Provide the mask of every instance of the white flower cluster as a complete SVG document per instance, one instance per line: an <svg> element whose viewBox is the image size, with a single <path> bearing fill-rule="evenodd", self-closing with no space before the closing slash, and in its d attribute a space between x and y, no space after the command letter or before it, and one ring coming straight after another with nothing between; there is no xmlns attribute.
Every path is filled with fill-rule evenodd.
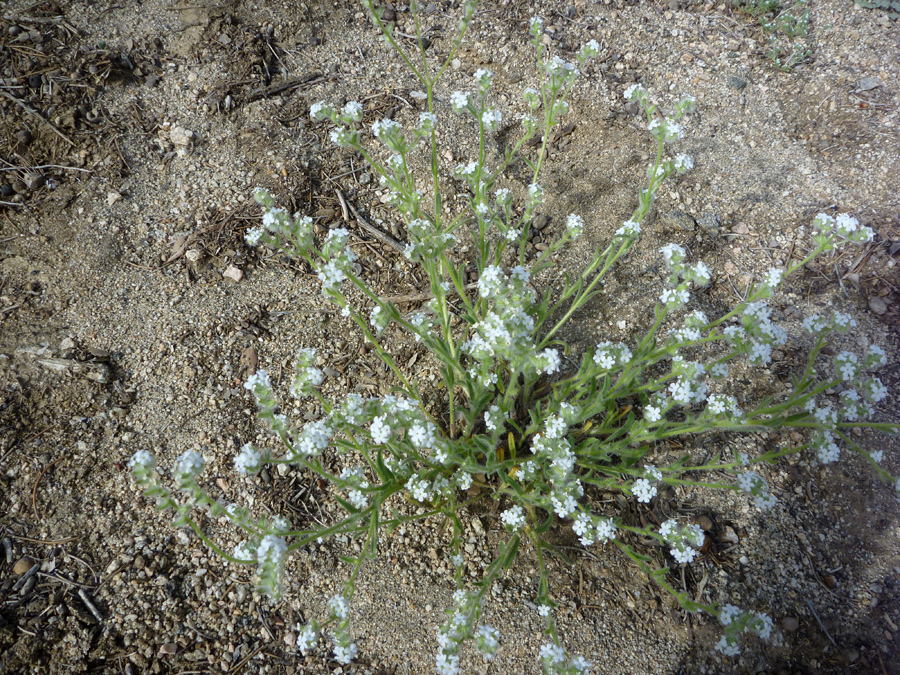
<svg viewBox="0 0 900 675"><path fill-rule="evenodd" d="M282 581L284 569L284 561L287 551L287 544L283 538L275 535L265 535L256 550L256 557L259 566L257 571L259 591L273 598L279 599L284 591Z"/></svg>
<svg viewBox="0 0 900 675"><path fill-rule="evenodd" d="M322 255L326 258L325 262L318 261L314 264L318 278L322 282L323 292L336 290L347 277L348 271L356 260L356 256L352 249L348 247L349 233L345 228L337 228L329 231L322 249Z"/></svg>
<svg viewBox="0 0 900 675"><path fill-rule="evenodd" d="M515 505L508 509L501 514L501 519L508 531L512 532L520 529L524 526L526 519L522 507L518 505Z"/></svg>
<svg viewBox="0 0 900 675"><path fill-rule="evenodd" d="M685 264L686 253L682 246L671 243L660 249L670 273L668 283L671 288L664 290L659 300L670 310L681 309L689 300L688 284L692 282L697 287L705 286L711 279L711 273L709 269L703 262L699 262L692 266Z"/></svg>
<svg viewBox="0 0 900 675"><path fill-rule="evenodd" d="M824 247L824 250L831 250L838 244L844 241L860 245L872 241L874 237L874 232L870 227L860 226L858 219L846 214L839 214L836 218L824 213L819 213L813 221L813 227L816 232L814 239L817 245Z"/></svg>
<svg viewBox="0 0 900 675"><path fill-rule="evenodd" d="M554 642L542 645L539 653L542 664L542 675L585 675L590 671L592 664L579 655L568 659L563 648Z"/></svg>
<svg viewBox="0 0 900 675"><path fill-rule="evenodd" d="M770 308L762 301L755 301L746 305L743 310L742 326L729 326L722 332L726 339L737 352L746 354L750 362L757 365L765 365L771 362L773 347L780 347L785 345L787 341L787 335L783 328L772 321Z"/></svg>
<svg viewBox="0 0 900 675"><path fill-rule="evenodd" d="M262 225L249 229L245 235L245 239L249 245L256 246L262 241L269 243L277 247L292 247L298 253L306 251L312 245L313 222L311 218L297 214L292 217L284 210L273 206L274 200L265 188L257 188L254 192L254 198L264 209Z"/></svg>
<svg viewBox="0 0 900 675"><path fill-rule="evenodd" d="M699 379L705 375L705 368L703 364L691 361L686 361L680 356L674 356L672 360L672 367L671 376L677 379L669 384L668 389L675 403L686 405L693 403L700 403L706 400L708 388L705 382Z"/></svg>
<svg viewBox="0 0 900 675"><path fill-rule="evenodd" d="M672 118L654 118L648 125L648 129L655 140L668 143L684 138L684 132L682 126Z"/></svg>
<svg viewBox="0 0 900 675"><path fill-rule="evenodd" d="M476 637L476 644L488 661L496 652L499 635L495 630L489 627L482 633L481 628L476 632L473 625L483 606L483 596L470 593L458 588L453 595L454 607L446 611L448 618L438 630L437 637L439 648L436 658L437 671L441 675L459 675L459 653L462 643L467 639ZM477 635L482 635L483 639L479 644Z"/></svg>
<svg viewBox="0 0 900 675"><path fill-rule="evenodd" d="M612 519L595 516L581 512L576 515L573 524L573 531L580 537L580 543L584 546L589 546L598 542L603 543L616 537L616 528Z"/></svg>
<svg viewBox="0 0 900 675"><path fill-rule="evenodd" d="M493 405L484 413L486 428L490 431L501 431L505 422L508 418L508 414L500 409L499 405Z"/></svg>
<svg viewBox="0 0 900 675"><path fill-rule="evenodd" d="M240 451L234 458L234 464L237 471L242 474L256 474L262 467L263 461L263 457L261 452L255 448L250 443L246 443L242 447Z"/></svg>
<svg viewBox="0 0 900 675"><path fill-rule="evenodd" d="M595 352L593 358L593 362L603 370L611 370L618 367L620 368L626 366L632 358L632 352L625 344L620 342L615 344L608 341L604 341L596 346Z"/></svg>
<svg viewBox="0 0 900 675"><path fill-rule="evenodd" d="M499 266L489 265L481 272L478 283L479 294L483 299L491 301L491 307L485 314L483 319L473 326L474 335L462 345L462 349L477 361L482 362L482 371L489 372L494 369L489 365L496 360L508 361L515 370L528 373L541 372L552 374L558 370L560 363L558 351L550 348L536 353L533 337L534 319L526 310L536 301L535 291L528 286L528 272L522 268L514 268L508 277Z"/></svg>
<svg viewBox="0 0 900 675"><path fill-rule="evenodd" d="M414 262L419 262L425 259L434 259L438 257L446 250L456 244L456 238L453 234L438 232L430 221L417 217L406 225L409 241L404 252L407 258Z"/></svg>
<svg viewBox="0 0 900 675"><path fill-rule="evenodd" d="M721 394L713 394L709 396L706 409L709 414L715 417L740 418L742 413L737 401L733 396Z"/></svg>
<svg viewBox="0 0 900 675"><path fill-rule="evenodd" d="M177 458L173 472L180 488L193 491L196 479L203 471L205 464L203 457L197 451L187 451Z"/></svg>
<svg viewBox="0 0 900 675"><path fill-rule="evenodd" d="M341 479L348 482L351 487L348 488L348 500L356 509L361 510L365 509L368 505L368 499L364 491L370 486L364 476L364 472L362 468L344 468L340 476Z"/></svg>
<svg viewBox="0 0 900 675"><path fill-rule="evenodd" d="M719 621L725 628L725 633L715 646L716 650L727 656L735 656L740 654L738 635L742 632L751 632L756 634L760 639L769 640L773 637L774 622L769 616L763 613L753 613L742 610L732 604L725 604L719 612Z"/></svg>
<svg viewBox="0 0 900 675"><path fill-rule="evenodd" d="M670 519L663 523L659 531L660 536L671 546L670 553L676 561L683 564L692 562L698 553L696 549L702 546L705 540L705 536L701 528L697 524L684 525Z"/></svg>
<svg viewBox="0 0 900 675"><path fill-rule="evenodd" d="M747 471L738 476L738 488L754 497L754 502L757 507L763 510L771 509L777 502L776 498L771 493L768 483L757 473L753 471Z"/></svg>
<svg viewBox="0 0 900 675"><path fill-rule="evenodd" d="M300 398L314 395L314 388L320 385L324 379L324 375L322 371L314 366L317 351L313 348L302 348L298 352L295 358L294 368L295 372L294 378L290 388L290 394L296 398Z"/></svg>

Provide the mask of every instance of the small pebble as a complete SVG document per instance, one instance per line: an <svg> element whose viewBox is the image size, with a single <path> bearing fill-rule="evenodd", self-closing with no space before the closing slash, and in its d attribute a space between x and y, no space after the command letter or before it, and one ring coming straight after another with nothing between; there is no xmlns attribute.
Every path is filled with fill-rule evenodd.
<svg viewBox="0 0 900 675"><path fill-rule="evenodd" d="M730 75L727 79L726 83L729 88L739 91L746 87L747 82L741 78L733 75Z"/></svg>
<svg viewBox="0 0 900 675"><path fill-rule="evenodd" d="M793 617L787 617L782 620L781 624L784 631L790 633L795 631L799 628L799 623L797 619Z"/></svg>
<svg viewBox="0 0 900 675"><path fill-rule="evenodd" d="M40 174L35 172L28 172L22 179L27 190L32 191L38 189L44 185L45 181L44 177Z"/></svg>
<svg viewBox="0 0 900 675"><path fill-rule="evenodd" d="M231 279L236 282L240 282L243 277L243 273L240 269L233 265L229 265L224 272L223 275L226 278Z"/></svg>
<svg viewBox="0 0 900 675"><path fill-rule="evenodd" d="M887 310L887 305L885 301L880 297L872 297L869 301L869 307L875 314L880 315L884 315Z"/></svg>
<svg viewBox="0 0 900 675"><path fill-rule="evenodd" d="M13 573L19 576L24 575L36 562L30 557L26 556L16 562L13 568Z"/></svg>

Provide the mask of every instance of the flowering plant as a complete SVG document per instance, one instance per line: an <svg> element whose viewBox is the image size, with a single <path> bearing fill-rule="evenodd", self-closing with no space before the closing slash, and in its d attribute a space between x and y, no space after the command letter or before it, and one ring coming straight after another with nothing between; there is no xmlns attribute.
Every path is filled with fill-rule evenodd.
<svg viewBox="0 0 900 675"><path fill-rule="evenodd" d="M263 210L262 224L246 233L248 244L270 246L305 260L320 278L324 296L353 321L397 380L393 394L373 399L352 394L330 401L317 389L324 379L312 348L298 351L290 396L316 398L326 416L299 429L282 413L269 375L260 369L246 381L263 419L282 443L283 455L246 443L233 461L239 473L256 473L266 464L296 465L329 481L345 514L336 522L308 530L295 529L283 519L254 519L247 509L213 500L197 482L205 461L196 451L180 456L173 471L183 502L161 483L152 454L139 450L130 462L135 480L226 560L256 567L259 591L277 599L282 595L286 554L333 535L351 535L365 540L342 592L328 600L328 616L299 628L298 648L314 650L324 630L331 634L335 659L347 664L358 652L351 635L350 614L356 579L365 559L374 554L381 532L433 515L445 516L452 529L450 548L458 588L437 637L436 667L439 673L457 673L462 645L470 640L486 661L494 657L502 638L495 628L480 624L487 588L514 560L523 540L532 544L541 570L535 600L546 623L547 642L539 653L543 673L585 673L591 666L583 657L566 654L557 634L545 557L552 547L545 534L568 522L584 547L607 544L619 549L691 612L706 611L720 619L725 631L717 650L737 654L740 632L772 638L774 624L766 614L698 603L669 583L670 568L696 561L707 537L698 525L673 518L656 527L635 525L617 511L594 509L590 496L601 489L650 504L662 484L710 487L746 492L761 510L777 502L764 478L751 468L809 448L824 465L838 460L842 447L864 454L882 477L899 482L878 466L881 455L863 450L846 435L851 426L896 433L897 425L868 421L887 390L870 372L886 362L885 352L872 346L863 355L843 350L832 359L833 374L819 381L820 362L829 332L846 332L855 322L845 314L808 317L802 326L816 340L790 394L743 408L727 382L730 362L741 358L764 366L789 338L765 302L783 282L815 256L843 244L868 242L874 234L849 215L820 215L813 221L815 247L803 261L769 271L734 310L712 319L699 310L685 312L693 289L710 284L711 271L675 243L660 249L669 275L649 331L631 344L600 342L573 369L562 366L567 347L553 338L575 313L598 295L598 286L612 266L635 246L661 183L694 167L692 158L666 150L685 134L681 119L696 106L691 96L682 98L666 118L639 84L630 86L623 95L643 108L657 152L635 210L578 276L568 280L557 294L536 291L530 280L554 265L554 255L583 233L584 219L570 214L560 238L533 256L528 241L532 220L545 192L538 181L552 130L567 110L566 95L584 65L599 52L596 42L586 44L573 64L547 53L540 19L532 19L530 31L538 65L539 89L526 89L521 136L493 168L485 145L503 117L490 101L492 73L481 68L474 75L474 92L452 92L448 104L436 96L435 85L458 50L476 8L467 1L458 36L445 60L433 62L420 38L418 55L406 53L371 2L366 2L378 26L425 88L427 109L410 130L387 118L371 125L372 142L362 127L363 105L352 101L339 110L323 102L311 107L312 118L332 121L332 142L359 151L378 173L404 219L409 238L405 257L424 268L432 297L425 309L406 315L374 293L355 270L349 231L334 228L318 244L310 217L285 213L263 188L253 194ZM796 447L694 465L689 455L661 467L645 459L653 444L712 431L737 433L785 428L809 430L809 441ZM498 502L507 538L478 585L464 585L463 510L486 494ZM451 171L467 192L465 207L450 219L445 214L437 141L441 120L449 111L468 119L479 135L476 159ZM426 409L418 382L408 377L378 341L391 322L425 345L440 367L446 396L440 409ZM197 507L233 522L245 536L230 554L210 540L190 514ZM460 238L475 244L478 288L472 293L454 247ZM529 166L533 179L518 198L501 181L517 157ZM430 150L430 185L420 184L410 168L409 154L422 143ZM733 473L735 482L702 483L694 477L710 471ZM543 139L535 159L521 156L523 144L537 135ZM356 286L370 306L353 306L344 285ZM657 558L637 550L638 537L660 545ZM322 458L336 453L343 468L338 474ZM401 497L425 509L402 511ZM839 401L827 392L842 383ZM409 6L418 27L415 2Z"/></svg>

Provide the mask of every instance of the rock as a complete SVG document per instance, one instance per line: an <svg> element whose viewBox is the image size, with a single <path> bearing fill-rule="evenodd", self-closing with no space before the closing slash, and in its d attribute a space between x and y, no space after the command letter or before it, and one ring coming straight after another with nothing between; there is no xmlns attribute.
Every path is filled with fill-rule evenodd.
<svg viewBox="0 0 900 675"><path fill-rule="evenodd" d="M710 518L706 516L700 516L697 520L697 524L705 531L712 531L713 524Z"/></svg>
<svg viewBox="0 0 900 675"><path fill-rule="evenodd" d="M169 133L170 140L175 147L178 155L184 157L187 153L188 147L192 144L195 138L195 134L191 131L187 130L180 126L176 126Z"/></svg>
<svg viewBox="0 0 900 675"><path fill-rule="evenodd" d="M45 182L44 178L41 174L34 172L28 172L23 178L23 182L27 190L30 191L36 190L43 186Z"/></svg>
<svg viewBox="0 0 900 675"><path fill-rule="evenodd" d="M784 631L790 633L795 631L799 628L799 623L797 619L793 617L786 617L782 620L781 625Z"/></svg>
<svg viewBox="0 0 900 675"><path fill-rule="evenodd" d="M696 224L694 218L680 210L675 209L659 215L660 221L664 227L672 229L678 229L686 231L694 231Z"/></svg>
<svg viewBox="0 0 900 675"><path fill-rule="evenodd" d="M26 146L30 144L33 139L33 137L30 131L26 129L18 131L15 135L18 142Z"/></svg>
<svg viewBox="0 0 900 675"><path fill-rule="evenodd" d="M887 310L887 303L880 297L871 297L868 304L871 311L880 316L885 314Z"/></svg>
<svg viewBox="0 0 900 675"><path fill-rule="evenodd" d="M729 75L726 81L727 87L735 90L740 91L746 87L747 82L741 78L733 75Z"/></svg>
<svg viewBox="0 0 900 675"><path fill-rule="evenodd" d="M223 277L231 279L236 282L240 282L243 277L243 273L240 269L233 265L229 265L223 273Z"/></svg>
<svg viewBox="0 0 900 675"><path fill-rule="evenodd" d="M12 186L7 183L3 183L0 187L0 195L7 198L12 196L15 192Z"/></svg>
<svg viewBox="0 0 900 675"><path fill-rule="evenodd" d="M106 201L109 206L113 205L122 199L122 194L116 191L109 191L107 195Z"/></svg>
<svg viewBox="0 0 900 675"><path fill-rule="evenodd" d="M394 9L389 7L384 9L382 16L382 21L387 22L392 22L396 20L396 13Z"/></svg>
<svg viewBox="0 0 900 675"><path fill-rule="evenodd" d="M184 255L187 260L192 263L197 263L202 259L203 255L202 251L195 249L191 249L186 251Z"/></svg>
<svg viewBox="0 0 900 675"><path fill-rule="evenodd" d="M857 84L856 92L868 91L883 86L882 82L879 78L873 77L866 77L860 79Z"/></svg>
<svg viewBox="0 0 900 675"><path fill-rule="evenodd" d="M697 220L697 223L700 227L709 232L716 232L721 226L721 219L717 214L708 212L703 212Z"/></svg>
<svg viewBox="0 0 900 675"><path fill-rule="evenodd" d="M33 559L27 556L21 559L14 564L13 569L13 573L18 576L20 576L28 572L35 563Z"/></svg>
<svg viewBox="0 0 900 675"><path fill-rule="evenodd" d="M624 109L627 114L631 116L635 116L639 114L642 110L640 105L636 102L629 102L624 105Z"/></svg>
<svg viewBox="0 0 900 675"><path fill-rule="evenodd" d="M542 214L534 218L532 225L532 229L536 231L540 231L550 222L550 218L547 216Z"/></svg>

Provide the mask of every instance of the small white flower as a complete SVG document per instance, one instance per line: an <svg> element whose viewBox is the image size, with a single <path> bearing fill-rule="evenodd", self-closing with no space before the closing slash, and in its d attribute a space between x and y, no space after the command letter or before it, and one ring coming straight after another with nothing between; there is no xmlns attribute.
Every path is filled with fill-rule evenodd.
<svg viewBox="0 0 900 675"><path fill-rule="evenodd" d="M261 464L262 454L249 443L243 445L240 452L234 459L235 468L240 473L246 474L249 473L255 473L260 470Z"/></svg>
<svg viewBox="0 0 900 675"><path fill-rule="evenodd" d="M659 406L647 406L644 410L644 417L648 422L653 423L657 422L661 419L662 415L662 410Z"/></svg>
<svg viewBox="0 0 900 675"><path fill-rule="evenodd" d="M637 498L639 503L649 503L651 500L657 493L656 487L652 486L647 479L641 478L634 482L632 486L632 492Z"/></svg>
<svg viewBox="0 0 900 675"><path fill-rule="evenodd" d="M387 443L391 434L391 429L387 421L387 416L383 415L374 418L370 427L370 432L373 442L377 444Z"/></svg>
<svg viewBox="0 0 900 675"><path fill-rule="evenodd" d="M545 617L549 615L551 610L551 605L541 604L538 607L538 612L540 616Z"/></svg>
<svg viewBox="0 0 900 675"><path fill-rule="evenodd" d="M518 505L515 505L501 514L501 520L513 531L520 529L525 523L525 516L522 507Z"/></svg>
<svg viewBox="0 0 900 675"><path fill-rule="evenodd" d="M715 646L715 649L726 656L735 656L741 653L736 638L731 636L723 636Z"/></svg>
<svg viewBox="0 0 900 675"><path fill-rule="evenodd" d="M685 154L681 153L675 156L674 166L678 174L682 174L691 170L694 166L694 162L692 158Z"/></svg>
<svg viewBox="0 0 900 675"><path fill-rule="evenodd" d="M340 620L343 620L347 618L349 614L349 604L345 597L339 594L331 597L328 602L328 606L334 617Z"/></svg>
<svg viewBox="0 0 900 675"><path fill-rule="evenodd" d="M297 646L301 651L305 655L315 647L319 637L317 627L313 624L308 624L302 627L297 626L299 633L297 640Z"/></svg>

